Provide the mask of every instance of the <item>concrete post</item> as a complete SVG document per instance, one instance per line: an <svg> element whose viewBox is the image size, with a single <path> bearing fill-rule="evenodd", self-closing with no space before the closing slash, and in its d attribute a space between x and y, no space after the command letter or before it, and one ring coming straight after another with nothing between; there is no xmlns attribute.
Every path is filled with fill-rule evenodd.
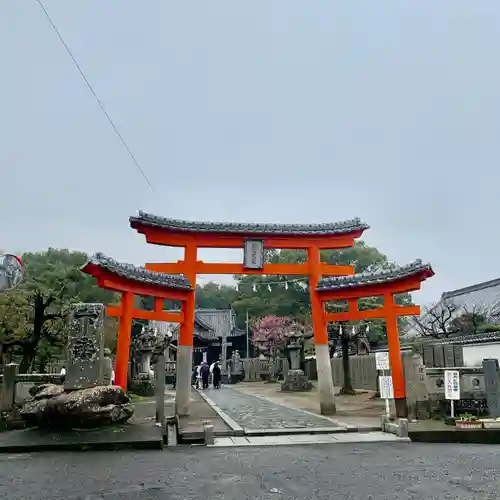
<svg viewBox="0 0 500 500"><path fill-rule="evenodd" d="M11 363L4 366L3 381L0 400L0 411L4 412L9 411L13 408L15 400L16 386L16 377L18 373L18 364Z"/></svg>
<svg viewBox="0 0 500 500"><path fill-rule="evenodd" d="M189 407L191 391L192 365L192 346L179 346L177 354L176 373L177 373L176 390L176 410L178 415L184 416L189 414Z"/></svg>
<svg viewBox="0 0 500 500"><path fill-rule="evenodd" d="M400 437L408 437L409 431L409 423L408 419L402 418L400 420L399 418L399 423L397 436Z"/></svg>
<svg viewBox="0 0 500 500"><path fill-rule="evenodd" d="M336 413L335 394L332 375L330 355L329 354L329 348L327 344L315 344L315 352L317 365L318 379L318 389L320 404L320 412L324 415L333 415Z"/></svg>
<svg viewBox="0 0 500 500"><path fill-rule="evenodd" d="M166 365L166 360L164 354L158 356L156 367L156 384L155 388L156 404L156 422L164 426L165 420L165 408L164 399L165 387Z"/></svg>
<svg viewBox="0 0 500 500"><path fill-rule="evenodd" d="M195 313L196 266L197 248L194 244L188 244L185 248L185 256L184 260L186 268L185 276L189 279L193 290L189 294L187 300L183 303L182 308L184 315L184 320L180 327L180 332L178 344L177 359L176 408L177 415L184 416L189 414L189 409L191 393L192 362L193 352L193 344Z"/></svg>
<svg viewBox="0 0 500 500"><path fill-rule="evenodd" d="M227 353L227 337L224 330L222 334L221 339L221 352L220 359L222 370L224 373L226 371Z"/></svg>
<svg viewBox="0 0 500 500"><path fill-rule="evenodd" d="M173 447L177 446L177 433L176 426L173 422L168 422L167 425L167 446L169 447Z"/></svg>
<svg viewBox="0 0 500 500"><path fill-rule="evenodd" d="M205 424L203 428L204 430L204 437L205 445L213 445L214 443L214 430L213 425L209 424Z"/></svg>
<svg viewBox="0 0 500 500"><path fill-rule="evenodd" d="M308 261L310 268L310 281L309 283L314 333L315 350L318 376L318 390L321 413L325 415L332 415L336 413L335 395L331 367L328 342L327 326L325 316L324 306L316 290L318 282L321 277L321 269L320 252L319 248L313 247L308 249Z"/></svg>

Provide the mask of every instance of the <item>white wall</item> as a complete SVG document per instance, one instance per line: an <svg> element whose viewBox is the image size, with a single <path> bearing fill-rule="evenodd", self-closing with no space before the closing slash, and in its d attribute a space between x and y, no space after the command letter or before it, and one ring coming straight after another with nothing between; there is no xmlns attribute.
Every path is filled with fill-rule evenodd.
<svg viewBox="0 0 500 500"><path fill-rule="evenodd" d="M482 366L482 360L488 358L496 358L500 361L500 341L495 343L482 344L474 345L464 345L463 350L464 366Z"/></svg>

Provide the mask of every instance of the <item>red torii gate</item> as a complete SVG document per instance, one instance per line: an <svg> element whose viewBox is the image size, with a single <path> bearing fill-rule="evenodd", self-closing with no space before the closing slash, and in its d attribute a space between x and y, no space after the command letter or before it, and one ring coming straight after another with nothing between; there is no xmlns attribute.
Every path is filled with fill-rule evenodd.
<svg viewBox="0 0 500 500"><path fill-rule="evenodd" d="M389 354L394 390L396 413L398 417L406 417L408 412L407 408L405 386L400 348L397 317L401 316L420 315L420 307L415 305L407 306L402 306L395 303L395 294L419 290L423 281L435 274L429 264L423 264L418 260L410 264L389 270L370 273L362 273L351 276L321 279L318 285L317 290L322 303L324 322L334 322L355 321L379 318L385 319L389 349ZM359 310L358 301L361 297L383 296L383 306L375 309ZM325 302L330 300L341 301L346 300L348 304L348 312L329 313L325 312Z"/></svg>
<svg viewBox="0 0 500 500"><path fill-rule="evenodd" d="M186 317L184 312L176 313L163 312L163 307L165 299L181 301L183 306L190 296L194 294L188 279L184 276L178 275L174 276L150 271L144 268L118 262L98 252L83 266L82 271L96 278L99 287L121 293L121 305L107 307L107 315L118 317L120 322L117 343L115 370L115 384L121 386L126 392L127 386L128 368L130 349L132 319L155 320L182 324L186 321L194 322L194 318ZM134 308L134 295L150 296L154 298L154 310L150 311Z"/></svg>
<svg viewBox="0 0 500 500"><path fill-rule="evenodd" d="M146 264L147 269L172 274L182 274L188 278L191 285L195 290L197 274L220 274L293 275L309 277L309 286L312 308L315 346L318 370L318 385L321 413L326 414L335 414L334 388L331 373L327 333L321 302L316 288L322 276L350 275L354 273L353 266L336 266L321 262L320 250L352 247L355 241L369 226L358 219L335 223L315 224L290 224L199 222L171 219L141 212L137 217L130 217L130 226L145 236L147 243L184 248L184 259L174 263ZM208 263L198 260L198 248L246 248L254 243L261 249L304 249L307 253L307 261L301 264L265 264L254 267L236 263ZM194 326L195 296L193 291L184 303L185 320L181 326L178 344L177 361L176 407L179 414L184 415L189 412L191 370Z"/></svg>
<svg viewBox="0 0 500 500"><path fill-rule="evenodd" d="M130 226L145 235L147 243L185 248L185 258L175 263L147 264L147 269L119 263L98 253L82 270L97 278L99 286L122 293L121 306L108 308L108 315L120 317L116 366L116 382L126 389L132 317L138 318L180 323L178 350L176 407L180 415L187 414L189 409L192 349L193 344L196 274L308 275L318 372L318 385L321 413L335 414L334 390L331 374L326 323L330 321L343 321L376 318L386 318L390 350L390 356L398 415L406 414L405 395L397 328L397 316L419 314L420 310L416 307L401 308L394 303L394 294L420 289L420 282L433 275L431 267L418 262L405 267L383 272L350 276L354 271L353 266L335 266L321 262L320 250L352 247L355 241L369 226L356 219L344 222L323 224L254 224L195 222L164 218L140 212L138 217L130 217ZM197 259L198 248L247 248L247 243L256 244L259 248L288 249L306 249L308 258L303 264L264 264L251 268L250 264L216 263L205 263ZM384 295L384 306L377 310L359 311L357 302L360 297ZM347 313L326 314L324 306L325 300L348 300L349 309ZM133 306L134 294L155 297L154 311L135 310ZM166 298L181 301L183 311L179 314L163 312L163 303ZM324 276L345 276L338 278L321 278Z"/></svg>

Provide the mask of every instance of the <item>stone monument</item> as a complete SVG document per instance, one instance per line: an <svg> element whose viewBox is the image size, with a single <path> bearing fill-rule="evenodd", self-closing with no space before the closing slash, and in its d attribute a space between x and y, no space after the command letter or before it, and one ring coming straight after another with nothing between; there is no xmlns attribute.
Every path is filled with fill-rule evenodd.
<svg viewBox="0 0 500 500"><path fill-rule="evenodd" d="M99 304L83 303L72 305L69 320L67 366L64 385L46 384L35 386L30 390L31 397L23 406L20 412L21 416L28 426L37 426L43 428L93 428L127 421L135 410L129 398L120 387L110 385L112 373L112 364L110 356L105 353L103 331L105 305Z"/></svg>
<svg viewBox="0 0 500 500"><path fill-rule="evenodd" d="M488 413L491 418L496 418L500 417L500 372L498 359L495 358L491 359L483 359L482 363L483 367L486 397L488 409Z"/></svg>
<svg viewBox="0 0 500 500"><path fill-rule="evenodd" d="M312 388L312 384L304 372L300 367L301 363L301 356L302 348L301 339L303 335L298 326L293 326L289 334L290 342L286 348L288 352L290 360L290 368L285 376L284 380L281 385L281 390L285 392L309 392Z"/></svg>
<svg viewBox="0 0 500 500"><path fill-rule="evenodd" d="M65 390L83 389L105 384L104 375L104 342L103 329L105 308L103 304L87 303L79 303L72 306L69 318L68 345L67 358L68 362L64 386Z"/></svg>
<svg viewBox="0 0 500 500"><path fill-rule="evenodd" d="M408 410L408 416L410 420L414 419L421 420L427 418L431 411L428 387L429 385L426 374L425 366L422 357L416 353L406 353L402 356L405 378L405 382Z"/></svg>

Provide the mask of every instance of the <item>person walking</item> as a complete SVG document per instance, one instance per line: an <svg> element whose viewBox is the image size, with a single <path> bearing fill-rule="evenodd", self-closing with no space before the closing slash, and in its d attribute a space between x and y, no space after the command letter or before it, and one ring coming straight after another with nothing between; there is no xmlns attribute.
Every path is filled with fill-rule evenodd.
<svg viewBox="0 0 500 500"><path fill-rule="evenodd" d="M201 364L196 367L196 376L195 387L198 389L200 389L202 380L201 371L202 364Z"/></svg>
<svg viewBox="0 0 500 500"><path fill-rule="evenodd" d="M209 369L210 375L212 375L212 386L213 384L213 369L215 365L216 361L212 362Z"/></svg>
<svg viewBox="0 0 500 500"><path fill-rule="evenodd" d="M218 389L220 388L221 378L221 366L219 361L217 361L214 365L212 370L213 382L214 389Z"/></svg>
<svg viewBox="0 0 500 500"><path fill-rule="evenodd" d="M201 366L200 371L202 382L202 387L203 389L207 389L209 385L209 380L210 370L209 365L205 362L203 362Z"/></svg>

